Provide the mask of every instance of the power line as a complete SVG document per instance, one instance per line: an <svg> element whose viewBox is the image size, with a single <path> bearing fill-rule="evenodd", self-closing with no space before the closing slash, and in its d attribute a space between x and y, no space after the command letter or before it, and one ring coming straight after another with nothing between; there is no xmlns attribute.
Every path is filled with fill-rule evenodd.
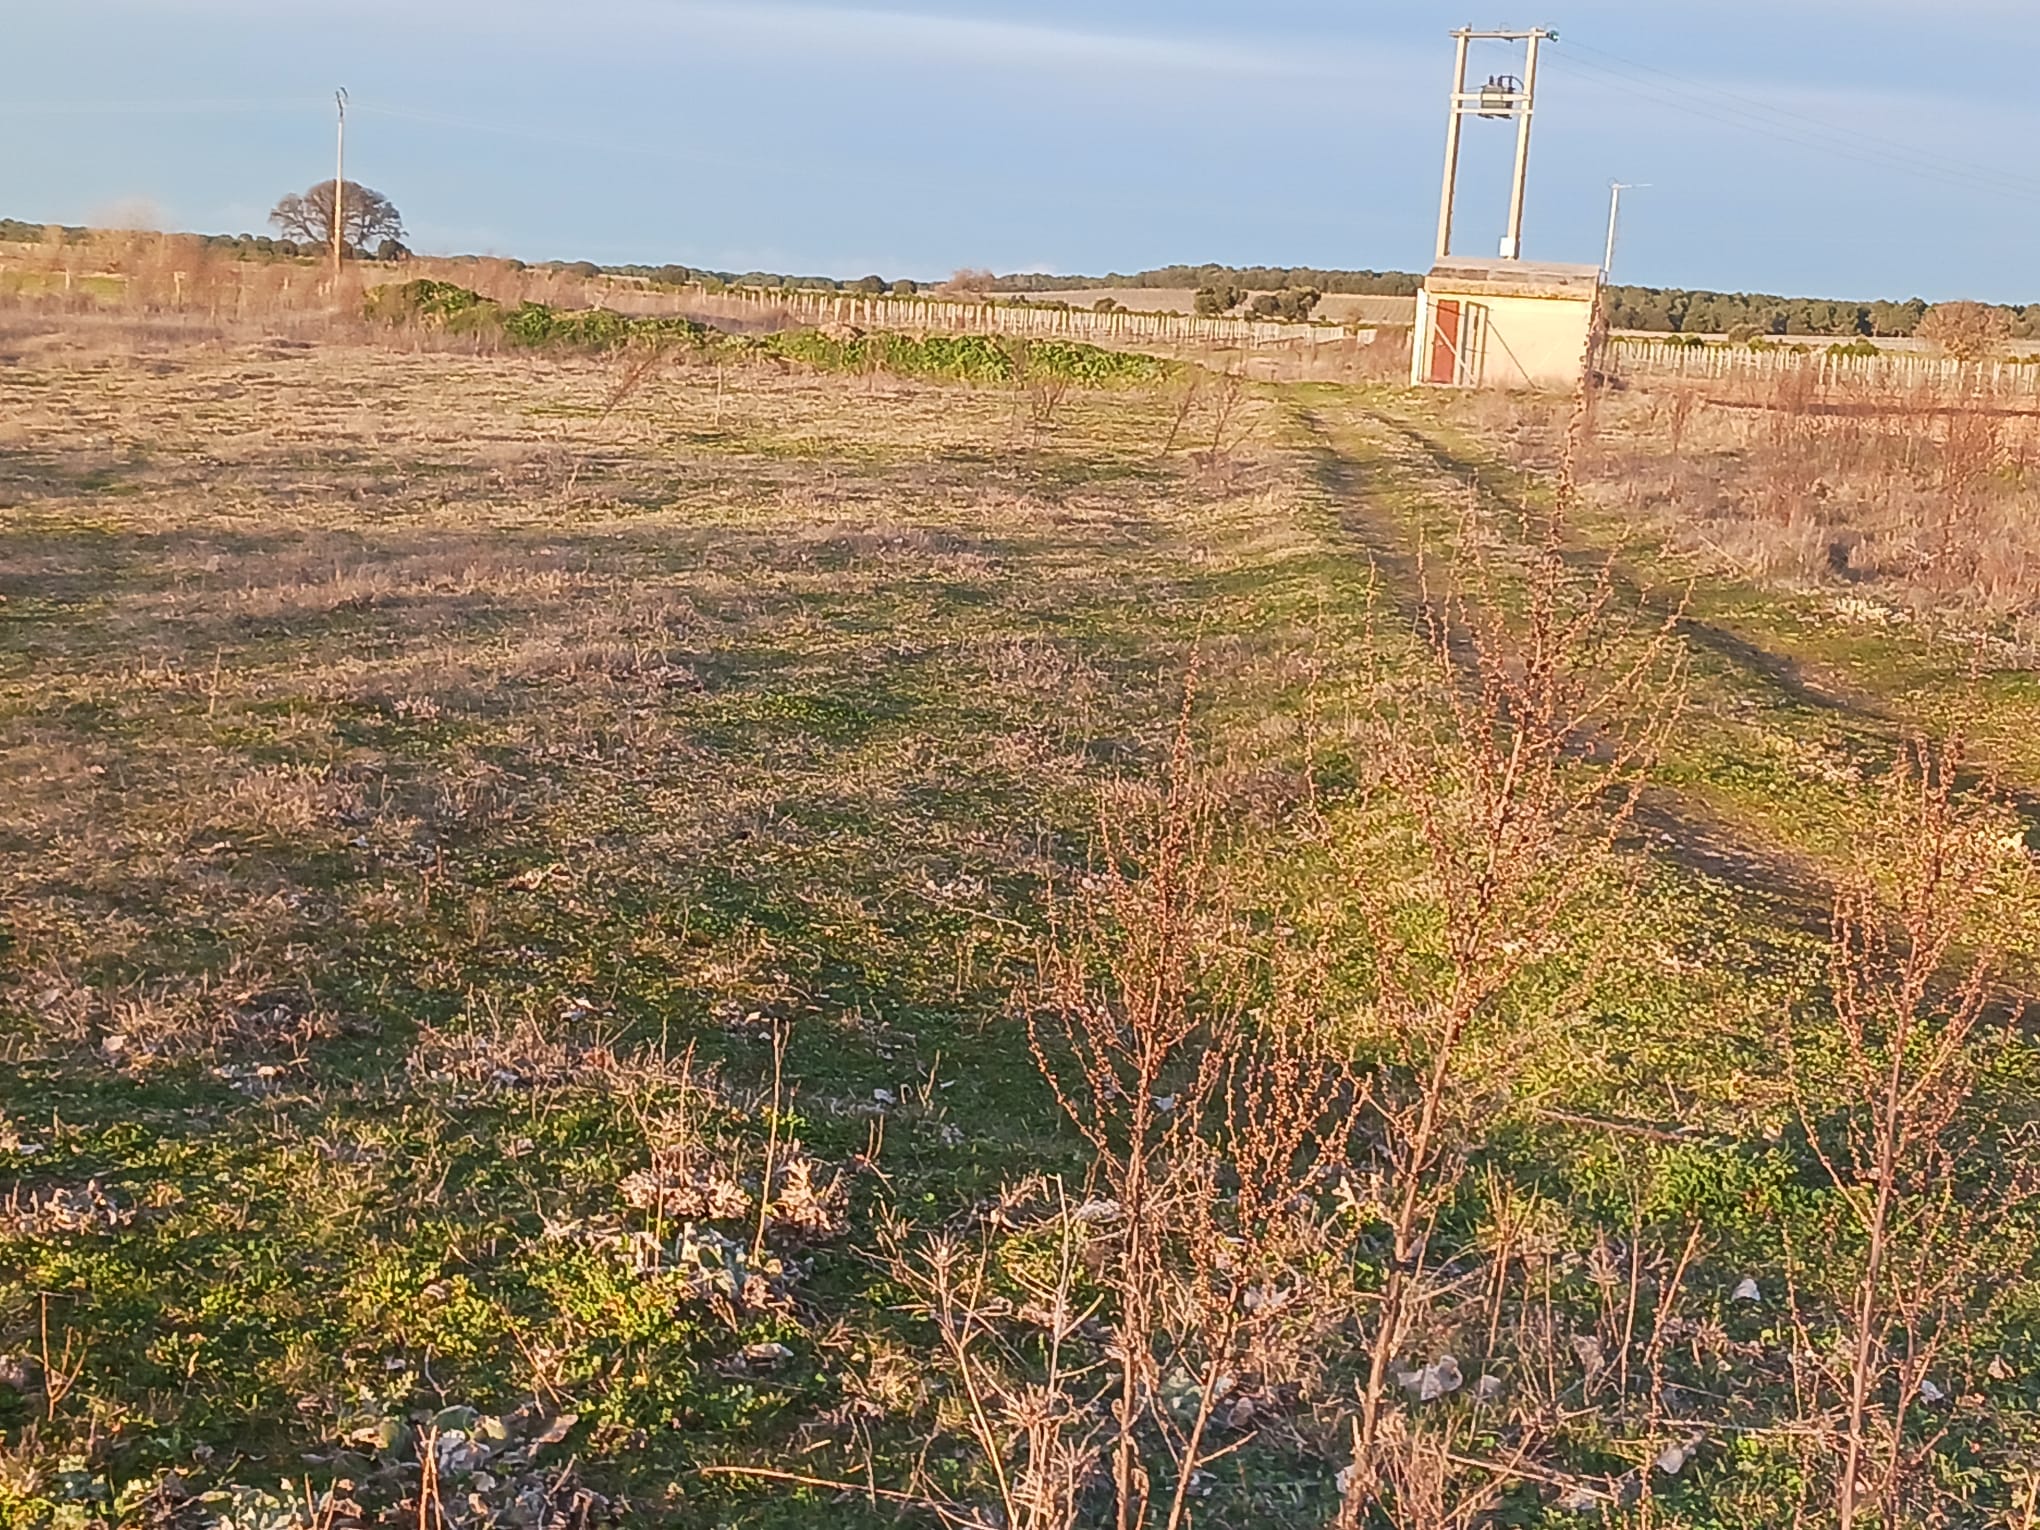
<svg viewBox="0 0 2040 1530"><path fill-rule="evenodd" d="M1943 184L1958 183L1974 189L2040 199L2040 180L1948 159L1849 129L1835 128L1803 114L1772 107L1728 91L1682 80L1663 71L1619 61L1621 67L1598 64L1587 58L1560 55L1553 60L1565 72L1588 83L1607 86L1703 120L1758 133L1775 142L1787 143L1858 163ZM1657 80L1641 78L1630 70L1656 75Z"/></svg>
<svg viewBox="0 0 2040 1530"><path fill-rule="evenodd" d="M1628 93L1659 107L1667 107L1707 121L1756 134L1773 143L1793 145L1888 172L1910 176L1943 185L1960 184L1974 190L2040 199L2040 184L2007 174L1947 163L1901 159L1863 145L1786 130L1772 121L1667 95L1663 91L1574 60L1560 71L1591 85L1600 85Z"/></svg>
<svg viewBox="0 0 2040 1530"><path fill-rule="evenodd" d="M1690 93L1713 96L1763 114L1810 126L1827 136L1845 135L1850 141L1949 169L1967 168L1967 162L1932 154L1902 140L1882 137L1853 126L1845 130L1836 127L1831 121L1795 111L1717 84L1689 79L1649 64L1645 64L1584 43L1576 43L1578 50L1607 61L1610 65L1657 77ZM2003 172L1987 172L2040 188L2040 181Z"/></svg>
<svg viewBox="0 0 2040 1530"><path fill-rule="evenodd" d="M1865 147L1833 135L1813 136L1800 129L1791 128L1737 106L1709 100L1704 95L1684 93L1584 59L1568 58L1559 67L1583 81L1616 89L1657 106L1666 107L1712 122L1761 134L1772 140L1823 150L1866 163L1884 165L1888 162Z"/></svg>

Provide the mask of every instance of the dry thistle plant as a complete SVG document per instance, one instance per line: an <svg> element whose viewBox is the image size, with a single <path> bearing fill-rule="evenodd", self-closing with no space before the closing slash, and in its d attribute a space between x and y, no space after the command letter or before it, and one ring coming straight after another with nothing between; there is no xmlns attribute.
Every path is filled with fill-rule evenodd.
<svg viewBox="0 0 2040 1530"><path fill-rule="evenodd" d="M1084 1208L1071 1206L1060 1180L1041 1184L1041 1195L1008 1194L976 1243L945 1233L914 1242L904 1224L888 1220L879 1233L881 1262L910 1295L908 1310L934 1327L940 1365L955 1402L938 1426L970 1439L990 1476L999 1522L1013 1530L1069 1530L1080 1522L1080 1506L1104 1448L1108 1427L1099 1402L1110 1381L1079 1336L1098 1310L1098 1298L1082 1305L1087 1247L1094 1235L1094 1222ZM1004 1262L992 1242L995 1229L1012 1230L1028 1202L1047 1202L1046 1215L1024 1228L1037 1244L1052 1238L1045 1260ZM921 1471L901 1501L921 1504L950 1524L983 1524L981 1516ZM1002 1273L1019 1289L1017 1301L1000 1290Z"/></svg>
<svg viewBox="0 0 2040 1530"><path fill-rule="evenodd" d="M1932 583L1944 591L1960 591L1978 582L1982 557L1980 530L1988 484L2007 456L2002 423L1977 400L1968 400L1968 407L1951 407L1942 412L1936 480L1937 494L1931 500L1933 525L1926 553ZM1929 440L1935 436L1931 417L1921 423Z"/></svg>
<svg viewBox="0 0 2040 1530"><path fill-rule="evenodd" d="M1842 1229L1808 1276L1834 1298L1831 1322L1799 1318L1820 1358L1822 1420L1833 1430L1836 1515L1845 1527L1867 1512L1886 1524L1924 1522L1939 1510L1932 1474L1924 1470L1950 1430L1960 1370L1985 1366L1975 1349L2007 1284L2002 1277L2029 1254L2024 1214L2040 1195L2040 1162L2030 1142L2031 1106L2007 1086L2024 1010L2000 993L1996 919L2033 895L2015 817L1989 798L1959 795L1962 745L1914 741L1903 747L1880 793L1872 854L1835 897L1831 952L1832 1028L1793 1036L1789 1070L1810 1150L1847 1211Z"/></svg>
<svg viewBox="0 0 2040 1530"><path fill-rule="evenodd" d="M1026 401L1032 438L1037 441L1053 427L1073 383L1069 376L1044 366L1025 364L1015 387Z"/></svg>
<svg viewBox="0 0 2040 1530"><path fill-rule="evenodd" d="M1119 1365L1112 1470L1119 1529L1146 1523L1150 1486L1140 1446L1141 1426L1154 1401L1158 1378L1151 1344L1169 1226L1184 1188L1168 1171L1190 1154L1190 1142L1222 1078L1222 1060L1240 1025L1235 975L1212 966L1232 966L1212 884L1212 806L1191 760L1190 727L1191 690L1187 688L1165 789L1143 822L1138 807L1122 798L1101 808L1097 830L1099 867L1077 897L1053 908L1054 931L1029 1013L1029 1044L1062 1109L1089 1145L1100 1177L1116 1203L1119 1245L1110 1264Z"/></svg>
<svg viewBox="0 0 2040 1530"><path fill-rule="evenodd" d="M615 413L657 376L668 360L671 347L659 342L638 342L624 349L616 360L616 376L606 392L602 406L592 424L599 431ZM587 460L586 452L576 453L562 493L565 499L571 501Z"/></svg>
<svg viewBox="0 0 2040 1530"><path fill-rule="evenodd" d="M1193 1384L1155 1415L1176 1480L1163 1523L1170 1530L1189 1522L1190 1497L1204 1468L1260 1431L1294 1430L1289 1417L1324 1383L1334 1339L1350 1326L1360 1299L1353 1277L1362 1223L1350 1213L1351 1132L1359 1090L1320 1026L1317 972L1306 972L1300 981L1277 979L1272 996L1230 1040L1232 1058L1209 1100L1193 1104L1217 1119L1184 1142L1194 1156L1174 1169L1187 1190L1160 1283L1159 1369Z"/></svg>
<svg viewBox="0 0 2040 1530"><path fill-rule="evenodd" d="M1295 1437L1291 1416L1320 1380L1331 1340L1354 1316L1353 1246L1361 1230L1334 1194L1346 1179L1355 1097L1350 1076L1317 1029L1316 973L1275 969L1248 954L1214 845L1215 794L1192 753L1188 691L1164 786L1148 801L1123 791L1106 797L1097 826L1098 870L1055 904L1039 984L1025 997L1036 1064L1090 1151L1092 1176L1109 1195L1092 1221L1091 1244L1109 1344L1111 1430L1097 1448L1109 1471L1112 1522L1122 1529L1189 1525L1209 1466L1264 1432Z"/></svg>
<svg viewBox="0 0 2040 1530"><path fill-rule="evenodd" d="M1437 1241L1464 1189L1470 1159L1507 1103L1510 1082L1527 1054L1572 1002L1550 994L1551 979L1575 993L1588 981L1613 932L1598 906L1624 898L1629 881L1617 852L1647 774L1683 703L1682 662L1674 641L1676 619L1623 608L1608 564L1583 582L1565 566L1556 512L1512 592L1469 517L1444 590L1426 589L1416 637L1365 737L1377 772L1368 813L1382 833L1349 858L1345 885L1367 941L1364 962L1371 995L1356 1024L1373 1146L1369 1211L1380 1229L1384 1271L1355 1421L1349 1514L1369 1505L1396 1517L1399 1484L1413 1482L1423 1438L1406 1421L1389 1428L1391 1382L1444 1292L1459 1285L1457 1248ZM1546 989L1541 999L1521 993L1533 977Z"/></svg>
<svg viewBox="0 0 2040 1530"><path fill-rule="evenodd" d="M1240 423L1248 398L1247 382L1240 372L1229 367L1213 377L1209 393L1210 437L1207 445L1191 454L1201 469L1220 479L1230 478L1235 453L1244 443L1251 432L1251 425Z"/></svg>
<svg viewBox="0 0 2040 1530"><path fill-rule="evenodd" d="M1157 455L1165 460L1172 452L1199 400L1200 384L1207 372L1200 366L1189 366L1161 386L1160 395L1169 410L1170 426Z"/></svg>
<svg viewBox="0 0 2040 1530"><path fill-rule="evenodd" d="M1819 390L1817 374L1804 367L1779 373L1766 406L1767 444L1772 448L1767 475L1761 489L1767 516L1781 525L1797 524L1808 512L1820 470L1822 435L1817 411Z"/></svg>

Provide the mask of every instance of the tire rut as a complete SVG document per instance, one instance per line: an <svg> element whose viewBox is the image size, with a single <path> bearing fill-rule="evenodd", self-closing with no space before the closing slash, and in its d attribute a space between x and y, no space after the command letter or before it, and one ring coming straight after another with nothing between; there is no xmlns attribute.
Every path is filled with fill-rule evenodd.
<svg viewBox="0 0 2040 1530"><path fill-rule="evenodd" d="M1322 412L1298 403L1290 413L1306 437L1311 473L1340 529L1375 566L1384 603L1406 619L1421 614L1417 561L1406 528L1379 499L1380 490L1438 498L1453 492L1476 494L1500 525L1519 529L1530 486L1518 471L1461 456L1389 412L1363 404L1352 422L1328 421ZM1672 787L1650 786L1643 792L1627 842L1634 848L1689 874L1733 888L1780 926L1808 934L1826 934L1832 902L1832 883L1811 859L1762 844L1731 821ZM1684 641L1728 660L1735 672L1790 703L1845 714L1858 721L1889 723L1884 714L1810 684L1793 661L1707 623L1681 619L1676 629ZM1618 576L1618 593L1661 615L1672 614L1662 597L1628 576ZM1376 436L1381 450L1360 457L1341 439L1342 427ZM1594 553L1582 549L1577 562L1592 565Z"/></svg>

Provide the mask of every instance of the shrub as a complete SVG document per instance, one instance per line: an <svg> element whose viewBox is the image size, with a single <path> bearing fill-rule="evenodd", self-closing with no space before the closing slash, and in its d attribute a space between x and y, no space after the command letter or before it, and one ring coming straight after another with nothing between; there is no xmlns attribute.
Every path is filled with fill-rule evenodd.
<svg viewBox="0 0 2040 1530"><path fill-rule="evenodd" d="M1091 388L1156 382L1168 373L1170 365L1153 356L1110 350L1068 341L1040 340L1025 345L1024 363L1029 372L1071 381Z"/></svg>
<svg viewBox="0 0 2040 1530"><path fill-rule="evenodd" d="M2013 317L2008 310L1972 301L1958 301L1935 305L1922 317L1915 332L1918 337L1935 343L1944 354L1963 360L1980 360L2011 335Z"/></svg>
<svg viewBox="0 0 2040 1530"><path fill-rule="evenodd" d="M369 318L392 324L415 323L456 333L498 332L503 328L502 306L456 284L427 279L374 288L366 295L365 306Z"/></svg>
<svg viewBox="0 0 2040 1530"><path fill-rule="evenodd" d="M993 273L987 270L971 268L962 268L953 273L951 277L937 289L941 295L965 300L982 301L984 294L992 291L997 279Z"/></svg>
<svg viewBox="0 0 2040 1530"><path fill-rule="evenodd" d="M1250 312L1258 317L1300 321L1308 318L1321 300L1322 294L1316 289L1304 287L1285 289L1279 292L1261 294L1255 297L1250 306Z"/></svg>
<svg viewBox="0 0 2040 1530"><path fill-rule="evenodd" d="M1244 296L1239 288L1230 284L1217 284L1198 288L1195 294L1193 307L1199 316L1213 317L1225 314L1237 306Z"/></svg>
<svg viewBox="0 0 2040 1530"><path fill-rule="evenodd" d="M499 303L452 283L424 279L375 288L365 298L368 317L394 325L411 323L459 334L492 335L514 345L600 351L613 350L640 338L699 345L710 333L707 327L681 317L635 318L604 309L561 312L539 303L526 303L508 312Z"/></svg>

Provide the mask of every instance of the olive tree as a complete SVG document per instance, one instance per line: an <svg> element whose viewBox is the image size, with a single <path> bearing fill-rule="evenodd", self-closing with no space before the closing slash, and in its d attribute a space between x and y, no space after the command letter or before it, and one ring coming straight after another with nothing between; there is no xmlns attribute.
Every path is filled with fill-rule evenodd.
<svg viewBox="0 0 2040 1530"><path fill-rule="evenodd" d="M1944 353L1962 360L1977 360L1987 356L1996 345L2011 335L2012 315L2004 309L1972 301L1955 301L1938 304L1926 311L1915 332L1918 338L1935 343Z"/></svg>

